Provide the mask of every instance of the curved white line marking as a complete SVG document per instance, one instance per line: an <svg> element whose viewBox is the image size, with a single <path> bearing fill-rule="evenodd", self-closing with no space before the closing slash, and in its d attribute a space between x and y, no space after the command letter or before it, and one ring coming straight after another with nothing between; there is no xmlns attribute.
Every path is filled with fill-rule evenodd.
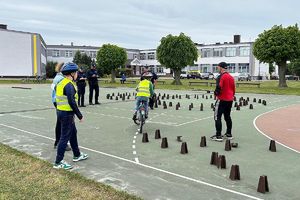
<svg viewBox="0 0 300 200"><path fill-rule="evenodd" d="M279 110L283 108L289 107L295 105L299 105L297 104L293 104L291 105L285 106L277 108L267 112L263 113L259 115L253 120L253 124L254 126L257 130L259 132L266 137L271 140L273 140L273 138L272 138L259 129L256 124L256 120L260 117L266 114L273 112L277 110ZM284 147L297 153L300 153L300 151L294 149L288 146L277 141L276 142L276 143Z"/></svg>
<svg viewBox="0 0 300 200"><path fill-rule="evenodd" d="M216 185L199 180L182 175L165 170L150 166L145 164L139 163L138 163L135 161L124 158L110 154L92 149L86 147L80 146L79 145L80 148L96 153L109 157L113 158L127 162L135 164L139 166L154 170L162 173L170 175L187 180L194 182L211 187L228 192L242 196L257 200L263 200L263 199L243 193L239 192L229 189ZM27 133L31 135L37 136L48 139L55 141L53 140L55 139L45 136L39 134L24 130L11 126L3 124L0 124L0 126L6 127L9 128L20 131L21 132Z"/></svg>

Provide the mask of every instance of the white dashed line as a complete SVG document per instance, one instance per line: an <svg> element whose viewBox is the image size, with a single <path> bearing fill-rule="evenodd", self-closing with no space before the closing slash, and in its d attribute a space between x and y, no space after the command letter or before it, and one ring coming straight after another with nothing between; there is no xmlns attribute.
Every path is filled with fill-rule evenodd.
<svg viewBox="0 0 300 200"><path fill-rule="evenodd" d="M135 161L137 163L139 163L139 160L136 156Z"/></svg>
<svg viewBox="0 0 300 200"><path fill-rule="evenodd" d="M135 149L135 145L132 145L132 148Z"/></svg>

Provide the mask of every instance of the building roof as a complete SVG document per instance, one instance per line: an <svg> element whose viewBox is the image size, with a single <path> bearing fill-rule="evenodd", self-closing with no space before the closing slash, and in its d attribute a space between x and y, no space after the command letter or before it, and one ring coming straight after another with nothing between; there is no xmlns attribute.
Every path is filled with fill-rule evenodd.
<svg viewBox="0 0 300 200"><path fill-rule="evenodd" d="M0 28L0 32L1 31L11 32L24 34L37 35L39 36L42 42L45 46L47 46L42 36L40 35L42 34L30 32L18 31L15 30L5 29Z"/></svg>

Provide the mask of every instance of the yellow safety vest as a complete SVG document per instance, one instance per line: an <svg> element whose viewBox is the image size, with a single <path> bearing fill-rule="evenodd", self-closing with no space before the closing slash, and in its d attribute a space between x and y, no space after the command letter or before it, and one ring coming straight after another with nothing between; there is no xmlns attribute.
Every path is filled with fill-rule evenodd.
<svg viewBox="0 0 300 200"><path fill-rule="evenodd" d="M137 88L137 94L136 96L150 97L150 84L151 82L147 80L144 80L140 82Z"/></svg>
<svg viewBox="0 0 300 200"><path fill-rule="evenodd" d="M64 111L72 111L72 109L68 102L67 96L63 94L64 90L64 87L69 83L70 83L74 86L75 90L75 99L77 103L78 97L78 96L75 84L70 80L66 78L65 78L59 82L56 87L56 96L57 110Z"/></svg>

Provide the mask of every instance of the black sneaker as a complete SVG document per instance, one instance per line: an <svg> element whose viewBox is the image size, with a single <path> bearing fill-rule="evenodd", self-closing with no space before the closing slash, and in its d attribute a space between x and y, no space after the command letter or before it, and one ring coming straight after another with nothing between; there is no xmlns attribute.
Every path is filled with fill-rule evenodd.
<svg viewBox="0 0 300 200"><path fill-rule="evenodd" d="M100 105L102 103L99 102L94 103Z"/></svg>
<svg viewBox="0 0 300 200"><path fill-rule="evenodd" d="M137 114L135 112L132 118L134 121L137 119Z"/></svg>
<svg viewBox="0 0 300 200"><path fill-rule="evenodd" d="M232 140L234 137L230 134L225 133L222 137L229 140Z"/></svg>
<svg viewBox="0 0 300 200"><path fill-rule="evenodd" d="M222 142L223 140L222 136L220 136L214 135L210 137L211 139L211 140L215 141Z"/></svg>
<svg viewBox="0 0 300 200"><path fill-rule="evenodd" d="M94 105L91 101L89 104L90 105Z"/></svg>

